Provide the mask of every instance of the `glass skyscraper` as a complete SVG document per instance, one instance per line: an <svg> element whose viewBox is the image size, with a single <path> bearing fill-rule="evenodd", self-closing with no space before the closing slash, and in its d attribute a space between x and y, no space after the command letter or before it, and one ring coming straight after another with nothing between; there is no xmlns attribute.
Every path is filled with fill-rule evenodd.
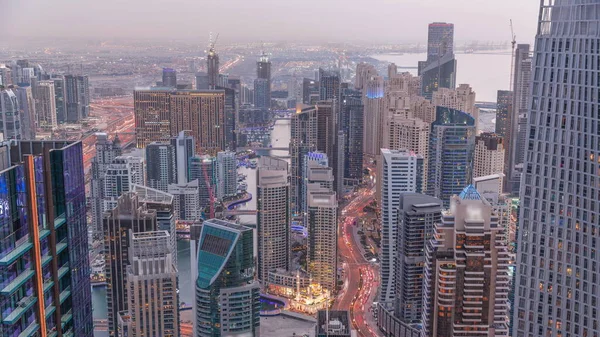
<svg viewBox="0 0 600 337"><path fill-rule="evenodd" d="M0 322L0 336L71 336L93 337L93 327L88 246L82 143L59 141L20 141L1 152L10 155L9 159L3 157L0 178L0 305L2 310Z"/></svg>
<svg viewBox="0 0 600 337"><path fill-rule="evenodd" d="M457 63L453 53L454 35L454 25L450 23L435 22L430 24L428 28L428 41L427 60L419 63L419 74L422 79L421 93L424 98L432 99L432 93L440 88L447 88L454 89L456 86L456 75Z"/></svg>
<svg viewBox="0 0 600 337"><path fill-rule="evenodd" d="M255 270L253 254L253 229L225 221L211 218L203 223L198 242L196 290L196 319L194 336L201 337L214 337L240 335L247 336L259 336L260 315L259 285L255 278Z"/></svg>
<svg viewBox="0 0 600 337"><path fill-rule="evenodd" d="M600 336L599 312L600 304L598 283L600 278L598 247L600 199L600 148L598 137L600 131L598 97L599 92L600 0L542 0L534 56L532 92L527 130L525 157L520 193L520 221L519 225L513 327L513 337L528 336Z"/></svg>
<svg viewBox="0 0 600 337"><path fill-rule="evenodd" d="M458 194L471 183L475 142L476 127L474 118L468 114L458 110L442 107L436 107L436 119L431 126L429 150L429 161L427 178L427 194L442 200L445 208L449 206L450 198L454 195Z"/></svg>

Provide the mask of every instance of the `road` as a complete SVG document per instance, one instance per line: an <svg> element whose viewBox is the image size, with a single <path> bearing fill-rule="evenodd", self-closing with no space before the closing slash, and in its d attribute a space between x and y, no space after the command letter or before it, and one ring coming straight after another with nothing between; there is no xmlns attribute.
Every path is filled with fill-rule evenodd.
<svg viewBox="0 0 600 337"><path fill-rule="evenodd" d="M380 336L377 328L367 323L366 318L372 303L374 296L379 284L379 271L376 265L367 261L362 255L358 242L353 234L354 221L363 215L362 209L373 200L374 187L361 189L350 203L342 209L343 219L339 225L339 239L338 243L340 258L344 271L345 281L344 286L334 305L334 310L349 310L354 329L358 331L358 336L367 337Z"/></svg>

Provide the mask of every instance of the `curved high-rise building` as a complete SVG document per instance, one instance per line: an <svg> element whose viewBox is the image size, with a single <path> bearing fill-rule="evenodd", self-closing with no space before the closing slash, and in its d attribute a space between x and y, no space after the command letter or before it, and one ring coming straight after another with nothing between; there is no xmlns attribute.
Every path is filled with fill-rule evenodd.
<svg viewBox="0 0 600 337"><path fill-rule="evenodd" d="M253 249L253 229L226 221L215 219L209 219L203 223L198 242L197 265L197 275L195 285L196 298L194 336L199 337L244 336L252 337L260 336L260 318L259 283L254 280L255 272Z"/></svg>
<svg viewBox="0 0 600 337"><path fill-rule="evenodd" d="M432 123L429 144L429 151L427 179L427 194L440 199L444 202L444 207L448 207L452 196L459 193L471 183L472 175L476 128L474 119L471 115L458 110L442 107L436 107L436 120Z"/></svg>
<svg viewBox="0 0 600 337"><path fill-rule="evenodd" d="M598 283L600 277L598 247L600 199L600 147L598 143L600 128L598 117L600 26L600 0L542 0L535 47L531 101L527 126L527 142L520 191L520 208L513 322L513 337L544 336L548 337L569 336L600 336L599 308L600 294Z"/></svg>

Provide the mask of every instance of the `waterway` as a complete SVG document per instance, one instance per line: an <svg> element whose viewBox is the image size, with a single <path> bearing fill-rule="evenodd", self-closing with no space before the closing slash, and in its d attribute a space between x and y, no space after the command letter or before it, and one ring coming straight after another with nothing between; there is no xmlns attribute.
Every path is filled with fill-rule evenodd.
<svg viewBox="0 0 600 337"><path fill-rule="evenodd" d="M504 51L502 52L456 54L457 64L456 81L457 85L465 83L470 84L476 94L477 101L481 101L496 102L498 90L508 90L510 79L511 51ZM415 69L398 69L399 72L407 71L416 75L418 62L426 59L426 53L408 53L406 54L389 54L373 55L372 57L378 60L383 61L393 62L399 67L411 67Z"/></svg>
<svg viewBox="0 0 600 337"><path fill-rule="evenodd" d="M194 299L194 290L191 272L190 245L188 240L179 240L177 246L178 252L179 293L181 302L191 305ZM277 120L271 134L271 143L273 147L288 147L291 134L291 121L287 120ZM93 313L94 319L107 319L106 288L102 287L97 287L92 289ZM256 210L256 169L252 169L245 167L240 167L237 172L246 175L247 191L253 195L252 200L240 206L240 209L251 210ZM244 215L240 217L240 223L255 227L256 221L256 215ZM269 150L258 154L264 155L283 156L288 156L290 152L282 150ZM191 321L193 316L193 311L183 311L179 313L182 321ZM95 331L95 337L104 337L108 336L107 331ZM256 243L255 245L255 256L256 254Z"/></svg>

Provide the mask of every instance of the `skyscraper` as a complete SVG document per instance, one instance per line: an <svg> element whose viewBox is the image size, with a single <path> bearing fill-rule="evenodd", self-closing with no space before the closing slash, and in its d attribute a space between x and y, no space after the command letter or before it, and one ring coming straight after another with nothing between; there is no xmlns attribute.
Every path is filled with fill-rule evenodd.
<svg viewBox="0 0 600 337"><path fill-rule="evenodd" d="M173 184L177 182L177 172L175 148L170 143L162 142L153 142L148 144L145 150L147 163L146 168L146 177L148 186L155 189L165 192L167 192L169 184Z"/></svg>
<svg viewBox="0 0 600 337"><path fill-rule="evenodd" d="M237 147L236 127L239 111L238 92L234 89L227 87L219 86L216 90L223 90L225 94L224 99L224 124L223 124L225 140L225 149L231 151L235 151Z"/></svg>
<svg viewBox="0 0 600 337"><path fill-rule="evenodd" d="M254 103L255 107L259 108L268 109L271 107L271 98L270 81L267 79L258 78L254 80Z"/></svg>
<svg viewBox="0 0 600 337"><path fill-rule="evenodd" d="M195 140L197 153L214 155L218 152L226 149L225 124L225 92L221 90L198 91L194 90L172 90L161 88L134 91L134 111L136 123L136 138L138 147L142 148L154 141L167 141L172 137L177 136L181 131L188 130Z"/></svg>
<svg viewBox="0 0 600 337"><path fill-rule="evenodd" d="M237 161L235 152L230 152L219 152L217 155L217 195L218 199L223 199L224 197L235 196L237 193Z"/></svg>
<svg viewBox="0 0 600 337"><path fill-rule="evenodd" d="M145 166L143 158L130 156L118 156L107 166L104 178L104 200L103 211L111 211L117 204L118 199L123 193L130 192L133 184L141 185L145 185Z"/></svg>
<svg viewBox="0 0 600 337"><path fill-rule="evenodd" d="M302 208L300 204L301 195L300 190L303 168L304 156L309 153L317 150L317 111L314 106L298 105L296 113L292 115L291 126L290 150L291 164L290 176L291 174L291 191L290 204L294 213L300 212Z"/></svg>
<svg viewBox="0 0 600 337"><path fill-rule="evenodd" d="M584 62L597 57L598 35L596 28L600 23L597 1L560 0L562 1L541 1L534 56L531 109L528 113L526 153L520 190L520 206L513 327L513 336L541 335L553 337L564 336L592 336L600 334L597 315L599 306L598 291L598 193L597 96L598 81L596 77L598 65ZM549 88L558 88L562 89L550 92Z"/></svg>
<svg viewBox="0 0 600 337"><path fill-rule="evenodd" d="M157 230L157 216L155 210L147 209L144 204L140 204L136 192L126 192L117 199L116 206L104 213L103 219L104 235L104 249L106 263L105 272L107 285L108 323L109 334L115 337L119 324L119 313L128 309L128 299L135 294L128 293L127 282L127 268L132 262L129 250L131 242L130 238L133 233L153 232Z"/></svg>
<svg viewBox="0 0 600 337"><path fill-rule="evenodd" d="M319 82L315 80L307 78L303 78L302 89L302 102L303 104L307 104L309 105L314 104L312 97L316 97L318 101L319 96Z"/></svg>
<svg viewBox="0 0 600 337"><path fill-rule="evenodd" d="M258 279L263 282L267 281L269 271L277 269L289 270L291 246L290 240L291 224L291 215L289 199L290 193L290 185L288 181L288 165L285 160L264 156L259 159L259 166L257 172L257 209L258 265Z"/></svg>
<svg viewBox="0 0 600 337"><path fill-rule="evenodd" d="M203 223L198 243L197 264L197 276L195 281L196 305L194 336L201 337L213 337L241 335L251 337L260 336L260 317L259 284L255 279L255 269L253 253L253 229L219 219L210 219Z"/></svg>
<svg viewBox="0 0 600 337"><path fill-rule="evenodd" d="M525 152L527 145L527 128L528 116L531 106L531 97L530 97L532 78L532 57L530 54L530 46L527 44L519 44L515 50L513 94L512 111L509 137L511 139L508 158L508 168L507 177L509 181L508 185L512 194L519 194L521 176L525 159ZM556 62L552 66L559 66ZM550 122L545 121L547 125Z"/></svg>
<svg viewBox="0 0 600 337"><path fill-rule="evenodd" d="M419 63L419 74L422 79L421 93L424 98L431 99L432 94L440 88L448 88L452 89L456 87L456 60L454 56L454 25L450 23L435 22L428 25L428 33L427 60Z"/></svg>
<svg viewBox="0 0 600 337"><path fill-rule="evenodd" d="M57 127L57 113L54 83L54 81L39 81L36 86L35 98L36 103L35 110L37 114L37 124L40 128L53 129Z"/></svg>
<svg viewBox="0 0 600 337"><path fill-rule="evenodd" d="M446 88L440 88L432 94L432 98L431 101L434 106L441 106L465 112L472 116L477 124L479 117L479 109L475 106L476 98L476 94L468 84L460 84L458 88L454 88L450 89Z"/></svg>
<svg viewBox="0 0 600 337"><path fill-rule="evenodd" d="M423 186L427 186L428 161L430 124L424 122L418 118L410 118L400 115L393 115L388 119L386 128L384 134L384 147L393 150L405 150L410 151L422 156L424 161L423 174Z"/></svg>
<svg viewBox="0 0 600 337"><path fill-rule="evenodd" d="M448 207L451 196L458 194L471 183L475 142L475 122L473 117L464 112L444 107L436 107L436 120L432 123L429 144L429 159L427 179L427 194L440 199L444 202L444 207Z"/></svg>
<svg viewBox="0 0 600 337"><path fill-rule="evenodd" d="M357 90L361 90L365 95L367 81L373 77L378 75L376 68L371 64L361 62L357 64L356 74L355 81L355 85L354 85Z"/></svg>
<svg viewBox="0 0 600 337"><path fill-rule="evenodd" d="M175 184L169 184L167 192L174 196L173 205L175 220L182 221L192 222L200 220L202 217L202 211L200 203L200 193L199 180L198 179L188 182L179 182Z"/></svg>
<svg viewBox="0 0 600 337"><path fill-rule="evenodd" d="M309 189L316 187L317 189L321 189L325 191L332 192L334 191L334 180L333 169L328 166L328 158L324 153L318 152L310 152L309 154L305 155L303 169L301 192L301 201L302 209L301 209L305 226L307 221L308 209L308 199Z"/></svg>
<svg viewBox="0 0 600 337"><path fill-rule="evenodd" d="M209 83L208 76L206 72L200 72L195 75L196 82L195 89L198 90L208 90L209 88Z"/></svg>
<svg viewBox="0 0 600 337"><path fill-rule="evenodd" d="M92 226L96 234L101 235L103 231L103 226L102 222L104 210L105 189L104 182L109 166L116 158L122 155L122 151L119 140L117 135L111 142L106 133L97 133L95 146L96 154L92 160L91 165L91 179L90 184L91 196L90 200L91 204L92 222Z"/></svg>
<svg viewBox="0 0 600 337"><path fill-rule="evenodd" d="M426 261L423 282L423 325L422 336L430 337L441 336L508 336L508 317L509 265L510 259L507 245L503 239L504 229L498 226L498 217L494 214L491 206L471 184L458 195L451 197L450 209L442 214L442 221L435 226L435 238L429 241L425 251Z"/></svg>
<svg viewBox="0 0 600 337"><path fill-rule="evenodd" d="M319 90L320 100L335 100L339 105L340 97L340 84L341 84L339 72L335 71L327 71L319 68Z"/></svg>
<svg viewBox="0 0 600 337"><path fill-rule="evenodd" d="M0 272L2 283L0 295L4 313L0 322L0 335L5 336L50 336L52 332L66 336L93 337L92 301L89 274L88 241L86 217L86 203L82 143L62 141L19 141L11 145L5 144L4 154L10 153L10 157L0 160L5 166L0 168L0 191L2 220L0 226L2 247L0 251Z"/></svg>
<svg viewBox="0 0 600 337"><path fill-rule="evenodd" d="M504 138L507 145L509 141L511 115L512 111L512 91L502 90L498 90L497 95L497 109L496 116L495 133Z"/></svg>
<svg viewBox="0 0 600 337"><path fill-rule="evenodd" d="M20 86L14 88L19 104L19 112L21 116L21 127L22 139L27 140L31 140L35 139L36 131L37 116L36 107L36 103L33 97L33 90L31 86ZM52 98L52 105L54 102L54 98Z"/></svg>
<svg viewBox="0 0 600 337"><path fill-rule="evenodd" d="M213 44L211 44L207 57L207 67L208 85L208 89L215 89L218 84L219 70L219 55L217 54Z"/></svg>
<svg viewBox="0 0 600 337"><path fill-rule="evenodd" d="M65 90L65 81L63 76L54 75L51 80L54 82L55 96L55 100L57 120L58 125L65 122L67 117L66 113Z"/></svg>
<svg viewBox="0 0 600 337"><path fill-rule="evenodd" d="M177 284L177 267L173 258L170 234L166 231L155 231L151 232L131 233L128 252L130 265L126 269L126 282L128 309L120 318L126 317L126 322L121 328L121 333L126 327L128 334L122 334L133 337L152 336L179 336L179 324Z"/></svg>
<svg viewBox="0 0 600 337"><path fill-rule="evenodd" d="M380 154L380 150L383 146L382 139L382 127L384 104L384 79L380 76L374 76L367 80L365 85L363 102L364 106L364 134L363 143L365 155L369 156L373 158Z"/></svg>
<svg viewBox="0 0 600 337"><path fill-rule="evenodd" d="M175 150L175 157L177 173L176 176L179 184L183 184L191 180L192 180L189 173L189 164L190 158L194 155L195 147L195 141L193 137L188 132L184 131L180 131L177 135L171 138L171 144Z"/></svg>
<svg viewBox="0 0 600 337"><path fill-rule="evenodd" d="M18 98L12 89L0 88L0 132L2 132L4 139L7 140L11 139L18 140L22 138L20 111L18 102Z"/></svg>
<svg viewBox="0 0 600 337"><path fill-rule="evenodd" d="M66 110L66 121L72 123L77 123L83 118L89 117L89 110L90 98L88 76L86 75L65 75L64 80L65 84L64 95Z"/></svg>
<svg viewBox="0 0 600 337"><path fill-rule="evenodd" d="M335 192L329 191L324 191L317 187L315 190L308 188L307 203L307 231L308 235L307 242L307 270L314 282L319 284L333 293L336 291L337 283L337 200Z"/></svg>
<svg viewBox="0 0 600 337"><path fill-rule="evenodd" d="M199 191L200 195L199 196L200 208L203 209L207 207L213 208L217 198L217 175L216 158L206 155L201 156L196 155L190 158L189 167L190 177L190 181L198 180Z"/></svg>
<svg viewBox="0 0 600 337"><path fill-rule="evenodd" d="M478 177L486 176L503 172L504 168L504 160L505 154L503 138L493 133L483 133L476 137L475 142L475 150L473 164L473 178Z"/></svg>
<svg viewBox="0 0 600 337"><path fill-rule="evenodd" d="M268 57L268 55L263 52L257 62L257 81L254 82L255 94L255 107L266 108L271 108L271 62Z"/></svg>
<svg viewBox="0 0 600 337"><path fill-rule="evenodd" d="M397 247L396 242L398 226L397 216L401 193L406 192L411 192L422 193L423 160L422 156L409 152L404 152L396 150L382 149L380 163L380 168L381 191L379 191L381 203L381 219L382 223L381 246L381 289L380 300L383 302L392 302L395 295L395 260L397 253Z"/></svg>
<svg viewBox="0 0 600 337"><path fill-rule="evenodd" d="M340 128L344 133L345 142L344 147L344 157L345 161L343 178L347 181L358 183L362 181L363 173L363 145L364 123L364 106L361 97L361 91L349 89L342 89L341 112L340 120L341 126Z"/></svg>
<svg viewBox="0 0 600 337"><path fill-rule="evenodd" d="M396 293L394 307L394 316L403 322L415 326L421 323L423 290L422 282L423 278L425 258L425 249L428 243L433 237L435 226L441 221L442 203L439 199L418 193L402 193L399 198L397 244L397 255L395 259L395 287Z"/></svg>
<svg viewBox="0 0 600 337"><path fill-rule="evenodd" d="M169 68L163 68L162 71L162 86L165 87L172 88L176 88L177 86L177 74L175 69Z"/></svg>

